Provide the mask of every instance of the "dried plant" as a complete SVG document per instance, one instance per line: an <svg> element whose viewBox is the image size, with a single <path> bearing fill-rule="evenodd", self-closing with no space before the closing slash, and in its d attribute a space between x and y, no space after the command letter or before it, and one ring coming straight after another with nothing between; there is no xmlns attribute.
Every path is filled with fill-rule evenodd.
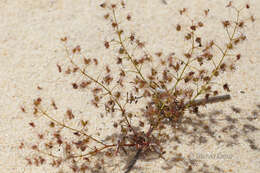
<svg viewBox="0 0 260 173"><path fill-rule="evenodd" d="M175 166L181 167L184 172L205 172L209 171L216 172L221 172L221 168L217 167L209 168L206 163L200 164L190 157L178 153L177 144L189 145L206 143L210 137L218 143L224 142L228 145L233 145L238 140L237 136L260 130L249 123L243 125L242 129L237 128L239 120L228 116L220 119L228 124L224 129L217 129L219 120L214 117L219 111L206 116L199 111L199 107L210 103L223 102L230 99L231 95L218 95L223 92L216 80L225 73L233 73L236 67L235 63L241 58L241 53L235 48L246 40L246 36L244 32L245 25L250 19L241 19L240 16L243 11L250 9L248 4L240 9L233 6L231 2L226 6L236 12L236 20L227 20L220 22L227 35L227 40L223 40L219 43L215 40L209 40L200 32L206 25L201 21L193 21L188 14L188 10L184 8L179 11L181 17L190 19L189 27L184 23L176 24L176 31L182 35L187 46L183 50L183 54L172 53L167 55L159 51L152 54L147 50L145 42L138 39L138 35L121 26L121 23L132 21L132 16L127 13L125 21L118 21L118 15L126 9L126 5L122 0L121 4L113 4L103 3L99 6L104 10L104 18L112 28L110 38L102 43L106 49L115 51L116 57L110 60L111 64L104 64L97 58L86 57L82 52L80 45L72 47L68 46L70 41L67 36L60 39L65 49L66 59L69 63L68 67L57 64L58 72L62 74L80 76L83 80L71 83L72 89L76 92L83 90L90 91L92 95L90 102L95 109L100 110L101 116L110 128L112 133L108 133L103 130L95 131L96 136L89 130L93 127L87 118L78 116L72 108L67 109L62 122L50 113L60 109L53 99L50 105L53 111L47 110L43 103L44 99L40 97L33 100L33 115L45 117L49 124L44 133L38 134L39 141L35 144L27 145L21 142L20 149L29 147L37 153L26 159L28 164L37 166L48 164L62 172L68 169L72 172L105 172L110 167L124 167L125 173L132 171L138 159L146 159L150 156L156 156L155 159L163 159L166 165L162 165L162 169L169 169ZM229 133L231 138L228 142L217 138L215 133ZM251 149L260 151L258 147L252 139L248 139ZM222 86L225 93L230 91L228 82L224 82ZM97 77L91 69L100 69L104 70ZM38 125L34 122L29 122L30 128L37 129ZM128 161L124 164L117 162L115 158ZM210 10L204 10L205 21ZM234 112L239 113L239 109L233 108ZM23 113L29 113L22 107ZM103 124L94 124L101 128ZM255 121L252 116L249 121ZM56 152L61 148L63 152ZM169 149L168 145L175 146Z"/></svg>

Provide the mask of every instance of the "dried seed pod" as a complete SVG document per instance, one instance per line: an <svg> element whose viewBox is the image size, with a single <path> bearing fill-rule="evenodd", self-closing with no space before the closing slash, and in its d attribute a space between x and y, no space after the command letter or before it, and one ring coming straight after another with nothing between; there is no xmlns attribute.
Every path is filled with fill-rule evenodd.
<svg viewBox="0 0 260 173"><path fill-rule="evenodd" d="M176 27L176 30L179 31L181 30L181 25L178 24Z"/></svg>
<svg viewBox="0 0 260 173"><path fill-rule="evenodd" d="M74 116L71 109L69 109L66 111L66 115L70 120L74 118L76 117Z"/></svg>

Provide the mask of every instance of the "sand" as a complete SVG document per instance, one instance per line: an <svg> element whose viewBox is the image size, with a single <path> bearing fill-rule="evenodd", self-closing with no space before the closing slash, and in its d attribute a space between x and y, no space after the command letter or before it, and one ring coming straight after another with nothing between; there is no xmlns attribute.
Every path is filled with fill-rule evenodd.
<svg viewBox="0 0 260 173"><path fill-rule="evenodd" d="M64 48L60 41L61 37L68 36L70 46L81 45L83 52L89 57L99 57L101 63L110 63L110 58L114 56L112 51L107 51L103 46L104 41L111 38L109 33L111 29L109 22L105 21L103 16L106 12L99 6L102 2L87 0L15 0L11 1L1 0L0 6L0 86L0 171L8 173L25 173L56 172L50 167L30 167L24 158L33 154L30 150L19 150L19 146L22 141L27 145L36 140L37 132L28 125L33 119L41 129L47 127L43 117L34 117L31 112L32 100L40 96L48 103L53 98L64 110L69 107L84 112L89 115L96 113L95 109L87 107L86 98L90 95L86 92L76 92L71 89L70 83L81 78L70 76L66 76L58 72L56 65L66 66L70 63L65 58ZM147 44L147 49L151 52L161 51L170 52L178 38L171 34L177 22L178 10L184 8L190 9L190 13L200 19L204 9L210 9L210 14L208 20L208 29L205 36L222 38L226 37L224 32L214 27L217 22L229 17L233 14L230 10L224 9L227 1L223 0L214 1L200 0L195 1L165 0L166 4L161 0L133 0L128 2L125 14L129 13L133 16L132 21L124 25L137 33ZM239 48L242 55L241 61L237 65L236 73L227 73L221 80L230 82L232 100L224 104L217 104L213 106L209 106L203 111L208 112L216 109L222 111L226 114L233 114L229 107L233 106L241 108L240 117L249 115L254 110L259 110L256 105L260 103L260 59L259 55L260 35L260 24L259 20L260 12L260 1L250 0L251 7L250 11L256 18L256 22L247 24L245 28L247 39ZM234 147L225 147L209 143L201 147L193 148L196 153L223 153L231 157L227 160L219 159L211 159L208 163L214 163L228 172L232 169L232 172L255 173L260 171L260 152L251 150L246 143L242 143ZM175 172L179 169L175 167L170 170L162 170L163 161L158 159L150 162L140 162L141 170L134 169L133 172ZM256 132L249 137L256 139L256 144L260 145L260 133ZM122 165L109 169L113 172L123 172ZM237 0L234 5L239 6L244 5L249 1ZM98 129L99 119L91 116L90 120L94 121ZM260 128L260 120L256 119L253 123ZM21 110L22 105L28 113L24 114ZM187 152L191 148L184 147L183 152ZM39 91L36 86L44 88ZM174 51L178 51L178 47L174 47ZM92 73L98 73L98 69Z"/></svg>

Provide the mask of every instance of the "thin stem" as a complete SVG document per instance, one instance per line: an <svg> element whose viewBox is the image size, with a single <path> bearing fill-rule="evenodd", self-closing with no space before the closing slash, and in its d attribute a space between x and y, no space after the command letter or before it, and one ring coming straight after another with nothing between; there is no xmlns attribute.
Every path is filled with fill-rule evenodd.
<svg viewBox="0 0 260 173"><path fill-rule="evenodd" d="M195 95L191 101L191 102L195 100L199 95L201 95L204 90L203 88L205 88L207 86L214 76L216 71L218 71L221 65L224 60L224 59L228 53L229 48L227 47L229 46L227 46L222 54L222 56L216 68L215 68L210 76L209 80L202 86L199 92ZM232 44L232 41L236 32L238 27L238 23L240 11L238 9L237 11L237 18L235 24L235 26L232 33L231 37L229 39L229 43L227 44ZM219 46L215 46L218 47L219 49Z"/></svg>
<svg viewBox="0 0 260 173"><path fill-rule="evenodd" d="M58 121L50 116L48 113L38 106L37 105L37 109L40 110L41 113L47 118L59 125L68 129L79 133L84 135L85 136L86 136L96 142L104 146L108 146L107 145L100 141L89 135L88 135L82 131L79 130L66 125L65 124Z"/></svg>
<svg viewBox="0 0 260 173"><path fill-rule="evenodd" d="M37 152L41 153L45 155L47 155L53 158L60 159L62 158L58 156L53 154L42 151L38 149Z"/></svg>
<svg viewBox="0 0 260 173"><path fill-rule="evenodd" d="M110 145L103 146L103 147L99 149L95 149L94 151L91 151L85 154L71 156L72 158L76 158L80 157L81 158L89 155L93 155L99 152L100 152L105 149L113 147L114 147L118 146L114 144Z"/></svg>
<svg viewBox="0 0 260 173"><path fill-rule="evenodd" d="M122 113L122 115L126 121L129 127L133 130L126 115L125 116L125 111L122 106L117 99L115 99L110 89L109 89L104 85L100 82L89 75L84 71L86 70L82 70L69 56L69 52L66 46L65 45L66 51L68 56L67 56L71 63L73 65L77 68L78 68L81 73L82 74L100 86L107 91L107 92L111 97L114 102L118 105Z"/></svg>
<svg viewBox="0 0 260 173"><path fill-rule="evenodd" d="M155 89L155 87L150 83L146 80L141 72L141 71L137 66L133 59L133 58L129 53L125 46L123 41L122 40L121 33L119 29L119 24L118 24L114 8L113 11L113 17L116 24L117 24L115 28L116 28L116 32L119 40L119 42L122 48L127 56L127 57L131 62L139 75L143 81L144 81L151 87L149 88Z"/></svg>
<svg viewBox="0 0 260 173"><path fill-rule="evenodd" d="M173 87L170 92L172 94L176 89L178 84L181 80L184 73L186 69L189 65L190 61L191 58L188 58L187 64L186 62L184 67L185 68L183 68L181 73L179 77L175 83ZM194 35L192 31L192 43L191 54L192 56L195 47L194 46Z"/></svg>

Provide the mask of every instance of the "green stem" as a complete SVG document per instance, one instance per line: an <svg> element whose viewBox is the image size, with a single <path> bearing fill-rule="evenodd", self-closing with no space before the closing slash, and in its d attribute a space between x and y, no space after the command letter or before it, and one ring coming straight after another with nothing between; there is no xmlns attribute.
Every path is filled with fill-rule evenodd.
<svg viewBox="0 0 260 173"><path fill-rule="evenodd" d="M228 49L228 45L225 49L226 50L222 52L222 56L218 64L211 74L209 79L201 88L199 92L195 95L191 101L192 102L200 95L201 95L204 90L203 88L205 88L211 81L214 76L216 71L218 71L221 65L224 60L224 59L228 53L229 47ZM232 44L232 41L237 30L238 26L239 15L240 11L237 11L237 16L236 20L235 24L236 23L232 34L230 38L229 38L230 40L228 44Z"/></svg>
<svg viewBox="0 0 260 173"><path fill-rule="evenodd" d="M116 26L116 31L119 41L119 42L127 57L131 62L136 70L138 74L141 78L144 81L151 87L149 88L155 89L155 87L150 83L146 80L141 72L141 71L137 66L133 59L133 58L129 53L126 48L126 46L125 46L121 36L121 33L119 29L119 24L118 24L114 8L113 10L113 16L114 20L117 25Z"/></svg>

